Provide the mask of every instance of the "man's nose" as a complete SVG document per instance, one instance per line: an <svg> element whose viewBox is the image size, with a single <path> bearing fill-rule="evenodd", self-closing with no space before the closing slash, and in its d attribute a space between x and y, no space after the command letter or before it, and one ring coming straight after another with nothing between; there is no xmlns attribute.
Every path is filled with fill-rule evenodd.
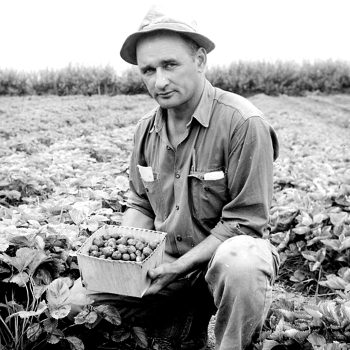
<svg viewBox="0 0 350 350"><path fill-rule="evenodd" d="M162 90L167 86L168 82L167 76L166 75L162 69L157 69L156 74L156 80L155 85L156 89L161 90Z"/></svg>

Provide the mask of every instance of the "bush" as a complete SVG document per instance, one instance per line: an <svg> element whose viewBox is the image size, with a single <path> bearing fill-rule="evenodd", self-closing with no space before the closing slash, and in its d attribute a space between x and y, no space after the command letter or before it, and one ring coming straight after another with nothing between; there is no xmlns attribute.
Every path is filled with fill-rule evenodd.
<svg viewBox="0 0 350 350"><path fill-rule="evenodd" d="M264 93L270 95L286 94L291 95L301 95L307 92L318 91L328 93L335 93L348 92L350 88L350 63L341 61L319 61L314 63L306 62L299 64L292 62L286 62L278 61L274 63L268 62L239 62L230 64L228 67L215 67L208 70L207 76L213 85L229 91L233 91L239 94L248 95L259 93Z"/></svg>
<svg viewBox="0 0 350 350"><path fill-rule="evenodd" d="M243 95L250 95L258 93L264 93L270 95L286 94L291 95L302 95L307 92L316 91L327 93L342 93L350 91L350 62L327 60L329 61L305 62L298 64L292 61L286 62L278 61L273 63L260 61L254 62L235 62L226 67L213 67L207 71L207 77L214 86ZM112 67L86 67L69 65L68 67L58 70L43 70L36 72L26 73L13 70L0 70L0 95L50 94L59 95L87 95L104 94L108 95L125 94L136 94L145 93L146 89L141 79L138 69L134 67L118 75Z"/></svg>

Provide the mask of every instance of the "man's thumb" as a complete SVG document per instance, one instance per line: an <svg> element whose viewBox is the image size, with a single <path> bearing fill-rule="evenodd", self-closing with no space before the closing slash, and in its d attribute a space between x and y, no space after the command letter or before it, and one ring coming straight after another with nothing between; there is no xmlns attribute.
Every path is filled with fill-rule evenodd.
<svg viewBox="0 0 350 350"><path fill-rule="evenodd" d="M148 272L148 276L153 280L157 278L158 276L158 272L157 274L156 269L150 269Z"/></svg>

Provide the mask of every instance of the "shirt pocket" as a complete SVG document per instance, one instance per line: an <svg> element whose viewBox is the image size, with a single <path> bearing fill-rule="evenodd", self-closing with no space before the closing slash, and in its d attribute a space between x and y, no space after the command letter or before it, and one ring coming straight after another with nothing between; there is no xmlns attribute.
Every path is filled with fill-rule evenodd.
<svg viewBox="0 0 350 350"><path fill-rule="evenodd" d="M161 183L158 174L154 173L154 180L152 181L147 181L142 179L143 185L144 185L147 197L154 212L156 217L163 218L163 213L164 209L162 192Z"/></svg>
<svg viewBox="0 0 350 350"><path fill-rule="evenodd" d="M223 178L215 180L204 180L204 174L207 172L192 172L189 176L189 183L190 205L192 210L192 214L198 221L211 229L214 227L221 217L223 207L227 202L228 198L227 183L227 177L225 173Z"/></svg>

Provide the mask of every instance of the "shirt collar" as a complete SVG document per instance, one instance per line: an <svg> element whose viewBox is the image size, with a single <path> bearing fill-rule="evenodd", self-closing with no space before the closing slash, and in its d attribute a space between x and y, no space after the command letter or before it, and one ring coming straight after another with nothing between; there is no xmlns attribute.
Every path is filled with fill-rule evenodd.
<svg viewBox="0 0 350 350"><path fill-rule="evenodd" d="M198 105L194 112L192 117L188 125L192 123L194 117L203 127L208 127L210 122L212 106L215 92L213 87L208 80L205 80L204 89L203 87L203 92ZM150 132L155 131L158 133L162 128L164 124L165 120L163 116L164 116L164 110L158 106L155 113L155 120L154 125Z"/></svg>

